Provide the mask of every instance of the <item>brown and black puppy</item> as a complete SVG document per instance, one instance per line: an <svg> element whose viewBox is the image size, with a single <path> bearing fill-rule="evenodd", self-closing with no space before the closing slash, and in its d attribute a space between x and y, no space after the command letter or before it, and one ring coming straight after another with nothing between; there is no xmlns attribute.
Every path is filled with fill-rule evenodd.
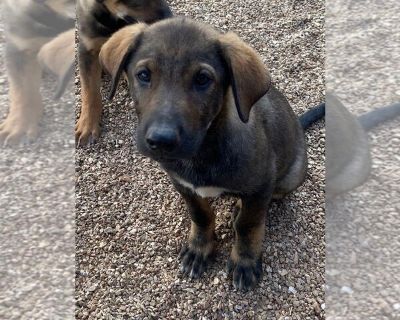
<svg viewBox="0 0 400 320"><path fill-rule="evenodd" d="M75 0L5 0L3 9L5 24L6 50L5 57L10 90L9 89L10 106L8 116L0 125L0 142L7 144L15 143L25 136L33 140L38 132L38 124L43 112L42 98L39 91L41 82L42 70L41 63L47 65L59 78L58 96L65 87L65 80L72 69L74 45L74 34L73 29L75 22ZM63 50L58 50L58 43L63 43ZM59 62L53 63L55 58Z"/></svg>
<svg viewBox="0 0 400 320"><path fill-rule="evenodd" d="M78 145L83 145L94 141L100 137L100 123L102 111L102 107L100 91L101 77L102 70L98 60L98 55L101 47L110 36L118 30L126 26L140 21L148 23L170 17L172 14L165 0L78 0L77 8L79 28L79 70L81 82L81 92L82 104L80 117L76 125L75 136Z"/></svg>
<svg viewBox="0 0 400 320"><path fill-rule="evenodd" d="M101 49L100 61L113 78L113 93L122 72L126 72L136 105L139 121L137 132L138 147L141 152L159 162L169 175L174 185L186 201L192 221L187 245L182 250L182 271L193 277L200 277L214 248L214 235L215 217L206 198L218 196L223 193L232 194L241 199L241 210L234 219L235 239L228 265L233 272L233 281L236 288L245 289L253 287L262 275L261 257L266 215L272 197L281 197L295 189L303 182L306 171L306 149L301 125L285 98L271 83L270 76L257 53L233 33L223 35L206 26L187 19L174 18L148 26L142 23L119 30Z"/></svg>

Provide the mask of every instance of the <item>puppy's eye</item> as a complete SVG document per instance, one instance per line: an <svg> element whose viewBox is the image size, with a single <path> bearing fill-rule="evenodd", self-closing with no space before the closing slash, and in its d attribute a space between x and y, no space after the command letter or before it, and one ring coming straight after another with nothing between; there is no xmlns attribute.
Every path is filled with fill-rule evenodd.
<svg viewBox="0 0 400 320"><path fill-rule="evenodd" d="M137 77L140 82L144 84L146 84L150 83L151 79L151 74L149 70L147 69L142 69L144 70L140 70L137 74Z"/></svg>
<svg viewBox="0 0 400 320"><path fill-rule="evenodd" d="M206 89L213 81L212 76L207 71L203 70L199 72L195 75L194 82L195 86L201 89Z"/></svg>

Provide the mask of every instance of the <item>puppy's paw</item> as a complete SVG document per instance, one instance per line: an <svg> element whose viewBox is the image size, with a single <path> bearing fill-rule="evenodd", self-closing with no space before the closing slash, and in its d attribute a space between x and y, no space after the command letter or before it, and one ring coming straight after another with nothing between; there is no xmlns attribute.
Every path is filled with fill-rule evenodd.
<svg viewBox="0 0 400 320"><path fill-rule="evenodd" d="M198 241L189 241L189 244L185 244L182 248L179 256L181 260L181 272L190 277L195 279L200 277L205 270L214 250L214 241L215 237L214 237L206 242L200 245Z"/></svg>
<svg viewBox="0 0 400 320"><path fill-rule="evenodd" d="M75 127L75 141L77 146L84 146L88 144L92 144L94 143L99 139L101 131L100 126L98 121L94 121L87 118L80 117Z"/></svg>
<svg viewBox="0 0 400 320"><path fill-rule="evenodd" d="M181 265L180 269L182 273L189 276L191 278L196 279L200 277L205 270L208 262L208 257L201 252L197 252L189 247L188 245L184 245L180 253Z"/></svg>
<svg viewBox="0 0 400 320"><path fill-rule="evenodd" d="M262 262L261 257L258 259L240 259L235 262L231 257L228 261L227 266L227 270L228 274L233 273L233 284L235 288L244 291L254 288L261 279L262 273Z"/></svg>
<svg viewBox="0 0 400 320"><path fill-rule="evenodd" d="M38 122L34 119L26 119L26 117L20 116L22 117L14 116L10 114L0 125L0 144L7 146L19 144L23 139L27 139L28 141L32 141L36 139L38 134Z"/></svg>

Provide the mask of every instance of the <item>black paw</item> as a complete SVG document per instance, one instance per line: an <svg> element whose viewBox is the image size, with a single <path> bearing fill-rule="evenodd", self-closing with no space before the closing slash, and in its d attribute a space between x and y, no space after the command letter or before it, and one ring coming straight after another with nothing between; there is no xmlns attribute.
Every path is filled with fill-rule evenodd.
<svg viewBox="0 0 400 320"><path fill-rule="evenodd" d="M180 253L181 265L180 269L183 273L191 278L195 279L200 277L205 270L207 265L208 257L198 251L195 251L188 246L189 245L184 245Z"/></svg>
<svg viewBox="0 0 400 320"><path fill-rule="evenodd" d="M253 262L254 263L248 262L244 263L240 261L238 263L234 263L232 259L228 259L227 270L228 274L233 273L233 284L235 288L244 291L254 288L256 284L260 281L262 274L262 261L260 257L258 260Z"/></svg>

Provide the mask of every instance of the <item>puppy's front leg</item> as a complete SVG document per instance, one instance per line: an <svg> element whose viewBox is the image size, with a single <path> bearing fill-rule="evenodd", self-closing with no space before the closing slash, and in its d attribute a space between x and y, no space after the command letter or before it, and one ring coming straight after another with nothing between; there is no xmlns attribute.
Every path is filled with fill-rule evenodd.
<svg viewBox="0 0 400 320"><path fill-rule="evenodd" d="M269 205L271 195L267 195L260 197L243 197L241 200L241 208L234 220L235 241L228 264L228 271L230 274L233 270L233 283L236 289L247 290L253 287L261 279L262 271L262 242L264 238L265 230L265 218Z"/></svg>
<svg viewBox="0 0 400 320"><path fill-rule="evenodd" d="M101 74L102 70L98 57L99 51L95 49L91 50L86 49L85 44L80 44L79 51L79 69L81 84L81 96L82 98L81 113L75 129L75 137L78 145L84 145L90 142L96 141L100 135L100 123L102 111L102 106L100 89L101 81Z"/></svg>
<svg viewBox="0 0 400 320"><path fill-rule="evenodd" d="M191 193L191 191L180 186L176 186L178 190L185 200L191 219L191 226L188 241L183 247L180 254L181 262L181 271L193 278L198 278L202 274L213 251L214 247L215 236L214 232L215 226L215 216L207 200Z"/></svg>

